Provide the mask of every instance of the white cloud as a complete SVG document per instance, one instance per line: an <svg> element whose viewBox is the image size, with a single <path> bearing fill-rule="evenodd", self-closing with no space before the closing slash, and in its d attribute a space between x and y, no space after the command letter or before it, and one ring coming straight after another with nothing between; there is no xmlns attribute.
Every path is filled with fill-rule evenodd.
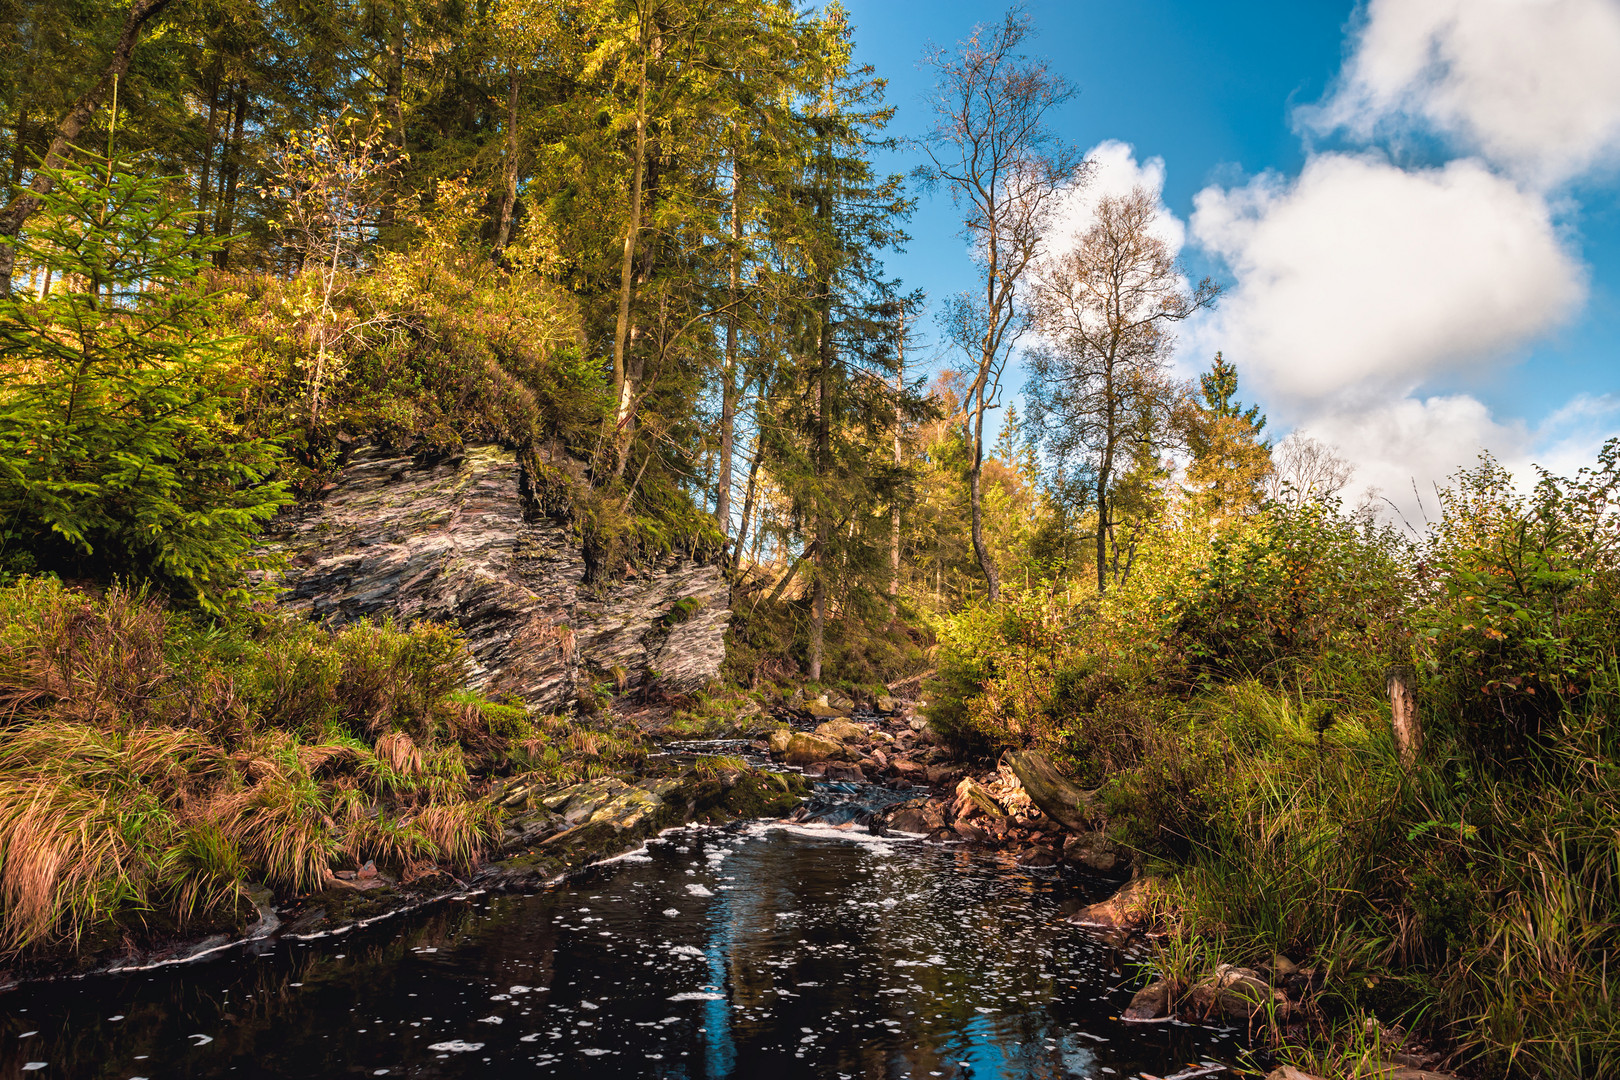
<svg viewBox="0 0 1620 1080"><path fill-rule="evenodd" d="M1560 240L1546 202L1471 160L1455 161L1441 169L1406 171L1375 157L1326 154L1310 158L1298 179L1289 183L1269 174L1236 189L1207 188L1197 195L1191 225L1194 241L1227 263L1237 282L1214 315L1200 324L1192 336L1203 352L1221 348L1284 413L1330 395L1350 408L1408 394L1437 374L1468 371L1502 357L1566 320L1585 299L1584 271Z"/></svg>
<svg viewBox="0 0 1620 1080"><path fill-rule="evenodd" d="M1312 416L1297 429L1330 444L1357 467L1344 495L1351 504L1370 486L1393 504L1403 519L1417 529L1439 515L1435 490L1460 468L1472 466L1482 451L1488 450L1505 462L1520 463L1530 451L1531 434L1521 421L1499 422L1482 402L1465 394L1419 399L1409 397L1358 409L1328 410Z"/></svg>
<svg viewBox="0 0 1620 1080"><path fill-rule="evenodd" d="M1418 399L1409 397L1360 409L1334 409L1330 403L1297 425L1296 430L1330 444L1357 467L1344 495L1353 504L1368 487L1376 488L1406 522L1417 529L1438 517L1437 488L1444 488L1457 470L1474 466L1485 451L1510 470L1527 490L1534 482L1536 464L1567 477L1596 463L1599 447L1620 428L1620 401L1611 396L1578 395L1533 428L1521 419L1500 420L1485 405L1471 395L1459 394Z"/></svg>
<svg viewBox="0 0 1620 1080"><path fill-rule="evenodd" d="M1569 180L1620 155L1620 0L1370 0L1336 89L1322 105L1298 111L1302 126L1322 133L1340 128L1365 141L1409 126L1447 136L1525 180L1547 185Z"/></svg>
<svg viewBox="0 0 1620 1080"><path fill-rule="evenodd" d="M1161 201L1166 172L1163 157L1154 156L1139 164L1131 145L1118 140L1104 140L1086 153L1086 160L1091 163L1090 173L1085 183L1065 193L1054 211L1048 231L1054 246L1061 249L1088 230L1094 220L1095 207L1103 197L1124 197L1140 186L1156 197L1158 213L1154 231L1175 253L1179 253L1186 240L1186 225Z"/></svg>

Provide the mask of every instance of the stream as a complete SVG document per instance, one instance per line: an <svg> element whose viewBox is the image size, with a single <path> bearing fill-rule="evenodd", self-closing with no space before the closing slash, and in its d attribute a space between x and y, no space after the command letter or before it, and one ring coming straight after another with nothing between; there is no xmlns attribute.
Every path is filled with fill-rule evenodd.
<svg viewBox="0 0 1620 1080"><path fill-rule="evenodd" d="M343 935L267 946L261 953L136 974L30 985L0 997L0 1077L80 1078L259 1077L826 1077L1091 1078L1168 1077L1235 1061L1245 1042L1242 1031L1177 1023L1131 1025L1115 1019L1130 999L1137 956L1111 948L1062 917L1109 886L1052 870L1025 870L993 852L889 838L824 820L807 826L772 823L676 830L551 890L532 895L472 894ZM859 794L829 787L817 793L828 807Z"/></svg>

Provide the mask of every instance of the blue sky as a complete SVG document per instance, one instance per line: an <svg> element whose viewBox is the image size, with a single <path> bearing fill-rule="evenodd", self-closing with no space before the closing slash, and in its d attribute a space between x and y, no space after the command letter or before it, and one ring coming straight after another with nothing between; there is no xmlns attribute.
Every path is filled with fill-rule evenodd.
<svg viewBox="0 0 1620 1080"><path fill-rule="evenodd" d="M1026 4L1039 34L1028 50L1045 56L1080 91L1056 118L1061 134L1084 149L1110 142L1107 188L1139 181L1162 186L1163 213L1185 227L1184 261L1193 276L1212 275L1230 290L1217 313L1181 333L1180 365L1190 372L1220 347L1283 432L1295 427L1335 444L1360 467L1356 483L1394 493L1427 488L1486 447L1520 470L1536 459L1564 471L1591 460L1604 435L1620 433L1620 42L1620 0L1299 0L1210 4L1207 0L1071 0ZM920 134L928 125L925 97L932 77L917 64L929 42L949 47L1006 8L997 3L845 0L856 28L857 55L888 79L897 135ZM891 259L891 271L937 298L968 288L973 278L950 202L942 195L921 201L907 253ZM907 168L913 156L902 152L890 167Z"/></svg>

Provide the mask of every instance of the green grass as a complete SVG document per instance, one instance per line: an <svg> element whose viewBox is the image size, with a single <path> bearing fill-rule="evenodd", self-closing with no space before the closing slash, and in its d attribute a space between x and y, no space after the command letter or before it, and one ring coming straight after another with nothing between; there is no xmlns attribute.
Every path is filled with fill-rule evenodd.
<svg viewBox="0 0 1620 1080"><path fill-rule="evenodd" d="M1168 886L1176 913L1153 967L1184 987L1226 962L1254 967L1280 952L1316 974L1308 1037L1293 1039L1290 1055L1302 1067L1336 1076L1367 1051L1362 1033L1372 1021L1422 1033L1454 1049L1458 1061L1486 1075L1598 1080L1620 1075L1620 1029L1609 974L1620 921L1620 774L1572 727L1553 758L1512 773L1483 771L1468 749L1436 736L1428 757L1409 773L1398 761L1377 701L1339 701L1333 726L1318 733L1318 710L1298 695L1245 682L1205 694L1184 713L1182 729L1156 743L1150 760L1112 782L1108 795L1114 819L1155 855L1149 869Z"/></svg>

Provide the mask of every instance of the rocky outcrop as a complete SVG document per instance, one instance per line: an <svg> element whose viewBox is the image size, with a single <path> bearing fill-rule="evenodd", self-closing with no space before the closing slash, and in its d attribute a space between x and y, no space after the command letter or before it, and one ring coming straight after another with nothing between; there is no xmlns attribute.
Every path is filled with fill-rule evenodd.
<svg viewBox="0 0 1620 1080"><path fill-rule="evenodd" d="M584 585L585 561L570 532L525 507L521 467L512 451L480 445L448 460L427 464L369 449L358 451L319 502L298 507L278 519L277 547L287 556L282 603L335 625L363 617L434 620L456 626L463 632L473 661L472 684L490 694L513 694L539 709L563 709L571 704L582 673L620 671L629 686L654 678L677 692L695 690L717 676L724 653L724 636L729 619L728 590L718 568L673 557L631 579L590 590Z"/></svg>

